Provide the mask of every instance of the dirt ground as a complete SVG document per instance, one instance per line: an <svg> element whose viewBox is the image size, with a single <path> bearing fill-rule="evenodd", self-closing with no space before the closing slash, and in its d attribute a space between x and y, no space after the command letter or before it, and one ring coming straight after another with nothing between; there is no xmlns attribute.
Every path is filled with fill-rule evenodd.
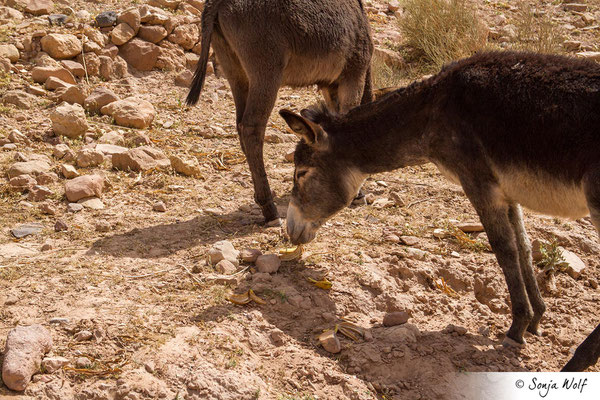
<svg viewBox="0 0 600 400"><path fill-rule="evenodd" d="M259 208L254 204L251 179L235 133L234 106L226 79L209 76L198 106L189 109L181 105L188 90L174 85L172 73L130 71L131 76L119 81L97 82L124 97L131 92L151 102L158 112L152 127L144 131L165 154L186 154L200 160L202 178L183 177L171 171L153 171L141 175L111 170L108 164L79 172L103 174L108 184L102 196L105 209L68 213L63 180L47 185L59 195L51 200L58 214L44 215L21 194L8 190L8 181L3 173L0 197L0 328L0 348L4 348L7 332L15 326L39 323L51 330L54 342L51 354L69 358L74 368L37 376L24 393L15 393L0 384L0 399L289 399L451 399L448 389L457 373L468 371L558 371L598 322L600 266L598 236L588 217L571 222L525 212L530 239L554 240L579 256L588 265L578 279L559 272L554 282L544 284L545 312L542 337L526 336L527 344L523 349L505 348L500 344L511 321L508 294L501 272L483 234L470 241L433 237L435 228L451 233L458 224L478 220L462 190L445 180L431 164L370 177L364 187L375 204L345 209L322 228L316 240L306 247L301 261L283 263L276 275L256 274L251 267L224 285L207 279L215 272L205 261L207 251L216 241L230 240L238 251L247 247L273 253L286 245L284 228L263 226ZM25 112L11 107L0 114L0 131L16 128L33 140L31 145L0 153L0 167L3 171L14 162L16 152L44 154L52 158L51 131L48 114L56 105L48 100ZM292 141L265 144L266 168L281 216L285 214L292 183L293 165L283 158L295 145ZM294 91L286 88L281 91L266 132L287 138L284 122L276 113L281 108L299 110L320 99L315 87ZM365 329L365 336L356 342L342 336L342 352L330 355L318 344L318 334L345 319ZM239 306L227 301L227 295L253 288L268 304ZM43 232L17 241L9 230L26 221L43 223ZM98 135L113 130L127 133L133 130L112 125L106 117L90 116L91 131ZM502 3L481 1L479 7L489 25L499 13L512 14ZM382 326L383 315L392 311L409 311L409 323L394 327ZM376 34L398 28L395 16L371 15ZM125 4L75 2L69 6L90 11L125 8ZM22 62L23 72L12 76L3 89L21 87L31 66ZM317 288L306 279L326 276L333 284L331 291ZM73 336L84 329L93 333L92 340L76 341ZM68 231L54 232L54 223L59 218L68 224ZM106 221L110 227L106 233L96 231L97 221ZM592 40L597 33L584 31L576 40ZM152 211L155 202L164 201L167 212ZM556 8L558 22L573 16ZM598 5L590 4L591 13L600 17ZM82 140L68 143L74 150L83 145ZM52 250L40 251L44 243L51 244ZM453 290L440 290L443 281ZM386 10L387 1L374 4ZM410 244L397 243L394 234ZM389 207L384 199L396 199Z"/></svg>

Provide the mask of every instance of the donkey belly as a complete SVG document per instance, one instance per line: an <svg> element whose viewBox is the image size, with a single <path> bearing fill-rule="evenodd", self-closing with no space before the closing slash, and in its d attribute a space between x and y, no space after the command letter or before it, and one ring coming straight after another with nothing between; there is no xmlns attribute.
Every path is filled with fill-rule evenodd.
<svg viewBox="0 0 600 400"><path fill-rule="evenodd" d="M345 66L345 59L344 55L337 53L331 53L329 54L308 56L298 55L292 55L284 70L283 84L287 86L298 87L308 86L314 84L330 84L337 80Z"/></svg>
<svg viewBox="0 0 600 400"><path fill-rule="evenodd" d="M501 189L507 198L533 211L548 215L577 219L588 215L589 211L582 184L561 181L548 173L537 173L529 171L519 171L509 170L496 172L500 182Z"/></svg>

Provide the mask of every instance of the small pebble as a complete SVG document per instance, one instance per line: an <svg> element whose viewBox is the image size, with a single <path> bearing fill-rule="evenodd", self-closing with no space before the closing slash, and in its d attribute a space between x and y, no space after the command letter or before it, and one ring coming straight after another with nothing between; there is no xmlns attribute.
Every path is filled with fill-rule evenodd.
<svg viewBox="0 0 600 400"><path fill-rule="evenodd" d="M400 311L398 312L391 312L386 314L383 319L383 325L387 327L389 327L404 324L408 321L409 317L410 317L408 313L404 311Z"/></svg>
<svg viewBox="0 0 600 400"><path fill-rule="evenodd" d="M74 340L77 341L85 341L90 340L93 336L92 332L85 330L77 332L74 336Z"/></svg>
<svg viewBox="0 0 600 400"><path fill-rule="evenodd" d="M153 206L153 210L159 212L166 212L167 209L165 203L161 201L156 203Z"/></svg>
<svg viewBox="0 0 600 400"><path fill-rule="evenodd" d="M68 230L68 226L67 225L64 221L60 220L57 220L54 226L55 231L58 232L62 231L66 231Z"/></svg>
<svg viewBox="0 0 600 400"><path fill-rule="evenodd" d="M329 330L322 333L319 337L319 341L323 347L327 352L335 354L341 352L341 344L339 340L333 330Z"/></svg>

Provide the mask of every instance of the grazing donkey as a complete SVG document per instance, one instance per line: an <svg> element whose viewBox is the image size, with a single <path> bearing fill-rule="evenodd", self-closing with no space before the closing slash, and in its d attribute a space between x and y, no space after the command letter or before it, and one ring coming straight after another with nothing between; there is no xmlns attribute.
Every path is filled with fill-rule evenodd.
<svg viewBox="0 0 600 400"><path fill-rule="evenodd" d="M506 337L523 345L525 330L537 335L545 306L537 285L532 265L531 246L524 226L521 205L541 213L577 219L590 214L595 227L600 231L600 66L592 62L558 56L511 52L490 52L476 55L449 65L435 76L388 94L375 102L355 108L343 116L335 116L323 109L303 110L300 116L286 110L279 112L292 130L302 139L296 148L294 185L287 215L287 231L293 243L305 243L314 239L317 229L329 218L348 204L368 175L432 161L449 180L460 184L479 215L506 280L511 299L513 320ZM599 354L596 344L595 360Z"/></svg>
<svg viewBox="0 0 600 400"><path fill-rule="evenodd" d="M265 128L276 99L279 88L284 85L295 87L318 85L330 110L337 113L344 113L353 107L372 100L370 62L373 50L368 22L360 0L207 0L202 16L202 47L200 58L186 102L189 106L197 103L205 78L211 40L215 54L231 87L236 109L236 122L242 148L246 156L254 184L255 200L261 207L266 223L278 219L277 209L274 204L263 161L263 148Z"/></svg>

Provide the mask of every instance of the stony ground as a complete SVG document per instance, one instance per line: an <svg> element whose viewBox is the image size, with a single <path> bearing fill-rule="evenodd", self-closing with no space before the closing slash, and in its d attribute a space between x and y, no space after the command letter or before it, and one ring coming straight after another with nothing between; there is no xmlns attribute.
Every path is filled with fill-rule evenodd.
<svg viewBox="0 0 600 400"><path fill-rule="evenodd" d="M528 336L524 349L505 348L500 345L510 321L508 294L499 268L482 233L464 236L457 227L478 219L459 187L451 185L430 165L373 176L365 183L370 205L346 209L322 228L316 241L307 246L300 261L283 262L275 274L256 272L252 264L242 263L237 274L223 277L205 258L209 250L217 241L228 240L239 250L250 248L273 254L286 245L283 229L263 226L259 208L253 204L251 179L235 134L233 101L225 79L210 75L197 108L185 108L182 103L188 90L175 84L190 78L178 67L193 64L193 51L161 45L182 58L153 71L119 70L120 60L102 77L77 78L85 97L95 88L108 88L121 99L133 96L151 102L152 120L141 119L142 129L119 126L118 116L86 114L84 134L73 139L56 135L51 118L65 90L55 94L32 81L33 67L55 65L39 55L39 39L52 32L83 34L82 22L102 11L126 9L123 3L56 2L51 12L77 13L66 26L49 27L46 17L24 12L20 22L1 15L0 45L15 44L20 53L1 80L0 139L7 137L0 149L0 305L0 348L4 348L7 332L18 325L41 324L50 330L54 344L48 356L66 357L67 365L51 373L43 368L23 393L12 392L0 383L0 398L84 399L447 399L455 374L467 371L557 371L598 322L599 243L590 219L567 221L525 213L531 239L554 241L578 255L586 265L579 276L558 271L553 279L539 275L548 309L542 322L543 337ZM285 214L294 169L284 156L293 150L295 139L287 134L277 110L284 107L299 110L320 98L314 88L299 90L282 89L267 130L265 157L269 176L280 212ZM545 0L535 14L547 17L560 33L565 51L596 57L600 12L597 2L573 8ZM506 2L480 1L477 5L495 46L510 47L517 39L519 9ZM367 7L378 46L392 50L390 62L401 63L397 20L402 14L381 1ZM78 174L104 177L102 195L90 205L74 206L65 196L65 164L74 165ZM115 154L142 144L161 151L142 172L114 170ZM341 353L330 354L319 345L318 334L346 320L365 330L357 342L341 336ZM20 188L10 182L7 175L16 162L48 162L50 170ZM227 301L228 296L251 288L267 303L239 306ZM382 323L385 313L404 310L411 316L406 324L386 328ZM16 240L13 229L27 223L40 224L31 235ZM125 147L102 152L100 160L92 161L101 141ZM326 277L333 283L331 290L320 289L308 280ZM5 99L17 89L33 95L16 96L26 103ZM25 11L25 2L1 1ZM172 155L183 161L187 168L176 167ZM185 18L185 9L174 14Z"/></svg>

